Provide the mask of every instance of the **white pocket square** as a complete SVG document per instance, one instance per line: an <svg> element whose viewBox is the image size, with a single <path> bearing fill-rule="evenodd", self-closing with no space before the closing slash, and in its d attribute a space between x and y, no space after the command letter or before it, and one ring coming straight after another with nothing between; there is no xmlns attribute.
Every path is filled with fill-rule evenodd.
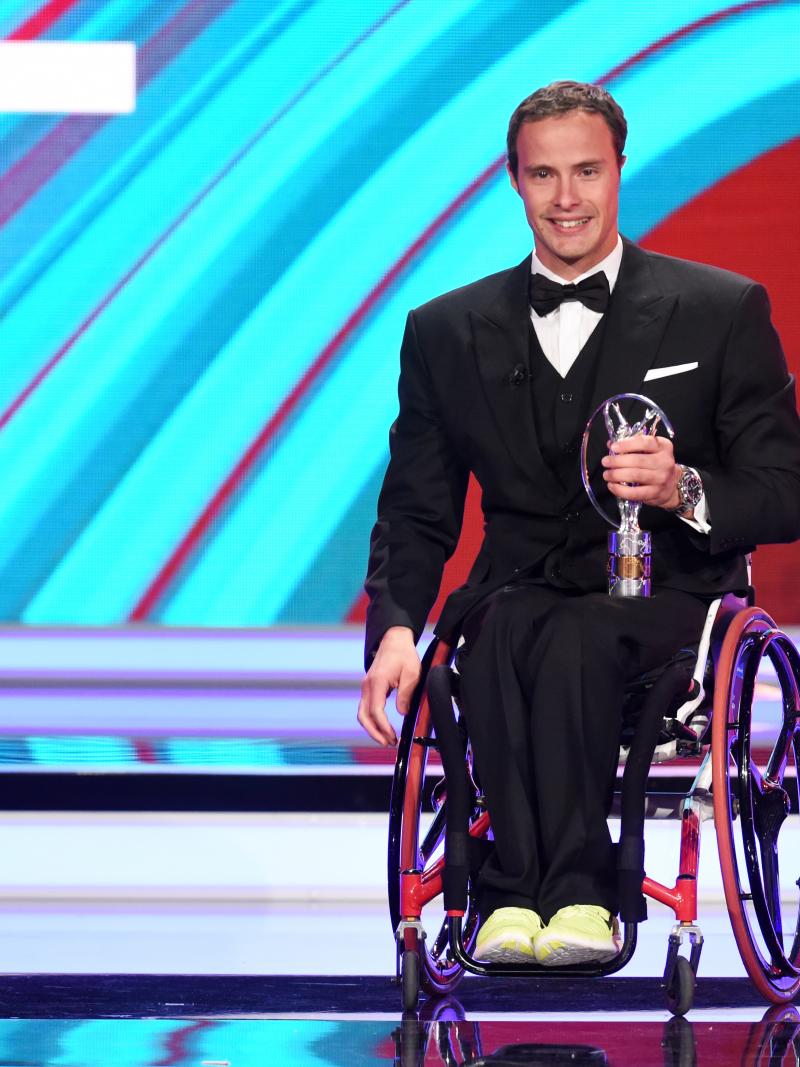
<svg viewBox="0 0 800 1067"><path fill-rule="evenodd" d="M693 370L697 368L699 364L698 362L692 362L683 364L654 368L650 369L645 375L643 379L645 382Z"/></svg>

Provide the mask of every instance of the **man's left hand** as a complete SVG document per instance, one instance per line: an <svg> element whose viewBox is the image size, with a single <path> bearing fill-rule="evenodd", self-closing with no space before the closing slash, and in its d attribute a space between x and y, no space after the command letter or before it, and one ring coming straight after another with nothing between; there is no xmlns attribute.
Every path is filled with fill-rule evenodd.
<svg viewBox="0 0 800 1067"><path fill-rule="evenodd" d="M609 455L603 458L604 475L609 491L618 498L632 500L671 510L679 505L680 499L677 486L681 471L675 460L672 442L667 437L639 434L633 437L614 442Z"/></svg>

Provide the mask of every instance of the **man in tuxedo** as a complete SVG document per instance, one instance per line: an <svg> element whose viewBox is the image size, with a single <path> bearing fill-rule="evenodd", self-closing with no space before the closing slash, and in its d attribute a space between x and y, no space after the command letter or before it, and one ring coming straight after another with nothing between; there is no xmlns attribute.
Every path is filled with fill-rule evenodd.
<svg viewBox="0 0 800 1067"><path fill-rule="evenodd" d="M435 630L450 642L464 636L458 659L463 707L494 830L494 847L478 878L481 927L475 954L490 961L538 960L545 965L606 961L618 951L614 853L606 822L617 762L622 698L626 683L698 638L711 598L747 587L746 554L758 543L788 541L800 536L800 429L792 385L762 286L729 272L645 252L618 235L618 198L627 127L621 110L605 89L562 81L536 91L515 110L509 125L507 170L534 236L535 252L521 264L433 300L410 313L401 351L400 410L390 432L391 457L378 506L368 570L367 671L357 718L379 744L397 743L384 703L395 688L399 713L406 712L421 669L415 646L437 593L444 563L457 543L470 471L481 485L486 535L468 579L448 600ZM586 418L603 400L622 391L644 393L661 405L675 425L675 447L665 436L632 436L597 457L592 474L599 495L642 501L641 524L653 534L653 595L649 598L610 598L606 591L606 527L591 507L580 483L578 449Z"/></svg>

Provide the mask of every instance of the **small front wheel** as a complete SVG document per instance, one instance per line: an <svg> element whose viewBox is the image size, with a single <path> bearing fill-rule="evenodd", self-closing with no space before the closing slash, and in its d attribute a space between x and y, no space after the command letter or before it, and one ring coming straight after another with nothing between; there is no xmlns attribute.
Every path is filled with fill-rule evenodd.
<svg viewBox="0 0 800 1067"><path fill-rule="evenodd" d="M402 1005L403 1011L414 1011L417 1007L420 988L420 961L419 954L412 950L403 950L401 957L401 973Z"/></svg>
<svg viewBox="0 0 800 1067"><path fill-rule="evenodd" d="M685 1015L693 1006L696 982L694 971L688 959L679 955L675 962L675 966L670 984L666 988L666 998L668 1008L673 1015L681 1017Z"/></svg>

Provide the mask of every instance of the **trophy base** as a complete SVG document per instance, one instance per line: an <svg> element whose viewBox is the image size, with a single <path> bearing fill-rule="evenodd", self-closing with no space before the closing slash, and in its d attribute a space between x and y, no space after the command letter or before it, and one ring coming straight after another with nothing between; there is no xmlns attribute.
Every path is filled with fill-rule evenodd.
<svg viewBox="0 0 800 1067"><path fill-rule="evenodd" d="M651 593L651 540L649 532L638 530L632 531L611 531L608 536L608 572L609 594L614 597L649 597Z"/></svg>
<svg viewBox="0 0 800 1067"><path fill-rule="evenodd" d="M649 597L651 594L651 583L649 578L640 580L636 579L619 579L613 584L609 580L609 595L613 597Z"/></svg>

